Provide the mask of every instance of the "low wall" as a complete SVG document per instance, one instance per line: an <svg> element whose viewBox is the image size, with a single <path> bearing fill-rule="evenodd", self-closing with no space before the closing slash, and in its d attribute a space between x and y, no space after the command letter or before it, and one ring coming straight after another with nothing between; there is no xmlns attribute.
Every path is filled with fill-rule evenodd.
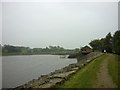
<svg viewBox="0 0 120 90"><path fill-rule="evenodd" d="M75 74L77 71L78 70L82 68L90 62L96 58L104 54L102 53L93 52L89 54L83 58L83 56L81 60L79 56L78 61L80 61L74 64L70 64L70 65L58 70L54 70L56 71L50 73L46 75L42 75L39 77L37 78L39 79L34 79L28 82L23 85L19 86L13 89L16 90L21 90L23 88L49 88L53 87L58 84L61 84L63 82L73 74Z"/></svg>

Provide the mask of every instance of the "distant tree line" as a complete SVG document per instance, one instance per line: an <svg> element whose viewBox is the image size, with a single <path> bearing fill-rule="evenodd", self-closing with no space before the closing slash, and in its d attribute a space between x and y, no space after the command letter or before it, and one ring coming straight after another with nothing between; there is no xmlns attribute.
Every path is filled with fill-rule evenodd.
<svg viewBox="0 0 120 90"><path fill-rule="evenodd" d="M30 47L16 46L9 45L0 46L2 47L2 52L3 56L5 53L5 55L10 54L65 54L79 52L79 48L73 49L74 50L68 49L64 49L63 47L57 46L51 46L44 48L35 48L31 49Z"/></svg>
<svg viewBox="0 0 120 90"><path fill-rule="evenodd" d="M0 43L0 56L2 53L2 47Z"/></svg>
<svg viewBox="0 0 120 90"><path fill-rule="evenodd" d="M93 49L95 51L102 51L102 52L106 51L108 53L112 53L119 54L120 56L120 30L116 31L113 35L112 37L111 33L108 33L105 38L97 39L94 40L89 43L89 44Z"/></svg>
<svg viewBox="0 0 120 90"><path fill-rule="evenodd" d="M2 50L2 54L4 55L11 54L15 55L14 54L18 55L16 54L67 54L76 53L80 52L80 49L79 48L71 49L66 49L60 46L51 46L44 48L35 48L31 49L30 47L18 46L6 45L2 46L0 43L0 55ZM105 38L97 39L94 40L89 43L90 46L92 47L93 51L99 51L103 52L106 51L108 53L112 53L119 54L120 56L120 30L116 31L113 35L112 37L111 33L108 33Z"/></svg>

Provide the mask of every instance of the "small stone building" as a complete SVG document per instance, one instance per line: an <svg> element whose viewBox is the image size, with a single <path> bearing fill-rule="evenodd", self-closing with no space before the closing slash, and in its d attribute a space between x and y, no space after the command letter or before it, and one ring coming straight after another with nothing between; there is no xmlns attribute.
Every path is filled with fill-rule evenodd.
<svg viewBox="0 0 120 90"><path fill-rule="evenodd" d="M93 51L92 50L89 46L88 46L83 47L81 49L81 53L84 54L88 54Z"/></svg>
<svg viewBox="0 0 120 90"><path fill-rule="evenodd" d="M88 46L84 46L86 47L82 47L79 53L70 54L68 57L69 58L78 58L78 57L82 58L83 56L83 58L88 54L92 52L92 49Z"/></svg>

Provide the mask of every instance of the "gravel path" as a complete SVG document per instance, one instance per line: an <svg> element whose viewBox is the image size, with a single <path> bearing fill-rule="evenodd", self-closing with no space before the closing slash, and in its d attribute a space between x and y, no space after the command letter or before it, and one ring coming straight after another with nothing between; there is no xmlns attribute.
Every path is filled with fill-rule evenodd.
<svg viewBox="0 0 120 90"><path fill-rule="evenodd" d="M109 56L105 58L102 62L100 66L100 68L97 74L97 79L96 84L93 85L93 88L116 88L116 86L113 82L111 77L108 73L108 63L112 56L113 55L107 55Z"/></svg>

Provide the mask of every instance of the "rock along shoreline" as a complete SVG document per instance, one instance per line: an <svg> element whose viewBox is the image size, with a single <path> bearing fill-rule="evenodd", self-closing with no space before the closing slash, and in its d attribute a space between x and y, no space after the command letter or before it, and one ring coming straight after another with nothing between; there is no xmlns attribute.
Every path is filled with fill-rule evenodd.
<svg viewBox="0 0 120 90"><path fill-rule="evenodd" d="M45 75L41 75L41 76L37 78L39 79L34 79L26 83L15 88L11 88L14 90L20 90L24 88L51 88L55 86L56 85L61 84L69 78L69 76L70 76L76 73L77 71L78 70L79 70L89 63L90 62L96 58L102 55L103 55L103 53L97 52L92 52L90 53L86 55L85 55L84 59L83 56L81 60L79 56L77 59L78 59L78 62L73 64L71 64L61 69L55 70L55 71Z"/></svg>

